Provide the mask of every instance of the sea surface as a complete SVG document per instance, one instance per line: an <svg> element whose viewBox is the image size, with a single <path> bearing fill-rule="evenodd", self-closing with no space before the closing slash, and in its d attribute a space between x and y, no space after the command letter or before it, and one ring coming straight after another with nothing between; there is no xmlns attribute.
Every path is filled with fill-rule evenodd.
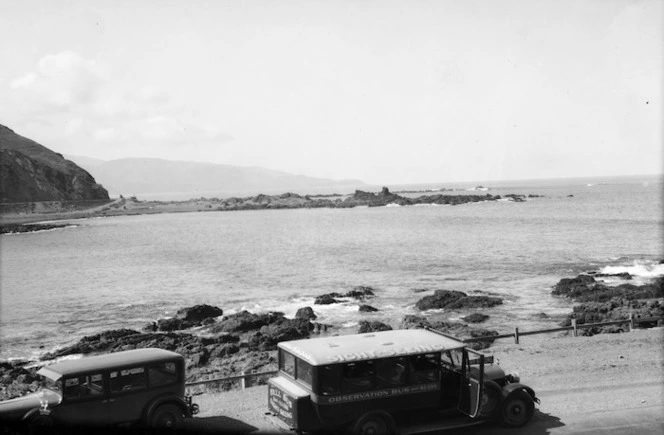
<svg viewBox="0 0 664 435"><path fill-rule="evenodd" d="M372 208L276 210L182 213L73 220L70 227L40 232L0 235L0 358L37 358L43 353L75 342L84 336L115 328L142 328L149 322L174 315L178 309L202 303L219 306L227 315L244 309L254 312L278 310L292 317L299 307L312 306L320 322L335 325L334 332L351 332L361 319L380 320L397 328L404 314L417 314L414 302L438 289L458 290L472 294L499 295L505 303L493 309L436 312L453 321L477 310L491 317L481 326L504 332L552 327L571 311L571 302L551 296L551 289L561 278L573 277L584 271L631 272L637 284L664 274L662 179L657 176L498 182L482 184L488 191L473 191L473 185L455 185L453 194L541 194L524 202L491 201L454 206L392 206ZM331 292L345 292L356 286L371 286L377 295L366 302L380 310L374 313L359 313L357 300L324 306L312 304L316 296ZM415 190L444 188L444 184L390 187ZM620 283L618 278L606 278L611 283Z"/></svg>

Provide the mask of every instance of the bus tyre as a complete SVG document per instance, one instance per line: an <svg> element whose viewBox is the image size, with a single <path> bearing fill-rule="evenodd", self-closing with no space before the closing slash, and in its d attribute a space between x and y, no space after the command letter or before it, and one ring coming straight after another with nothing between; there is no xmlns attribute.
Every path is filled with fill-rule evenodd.
<svg viewBox="0 0 664 435"><path fill-rule="evenodd" d="M160 428L176 428L183 420L183 412L177 405L171 404L165 404L159 406L152 414L149 420L150 426Z"/></svg>
<svg viewBox="0 0 664 435"><path fill-rule="evenodd" d="M501 420L503 424L508 427L520 427L526 424L532 417L534 410L534 402L530 394L523 390L515 390L506 397L501 407Z"/></svg>
<svg viewBox="0 0 664 435"><path fill-rule="evenodd" d="M485 381L484 386L480 411L480 415L484 418L492 419L496 418L500 407L502 396L502 389L495 381Z"/></svg>
<svg viewBox="0 0 664 435"><path fill-rule="evenodd" d="M395 426L394 421L388 413L384 412L372 412L364 415L357 420L352 429L352 434L357 435L390 435L395 433Z"/></svg>

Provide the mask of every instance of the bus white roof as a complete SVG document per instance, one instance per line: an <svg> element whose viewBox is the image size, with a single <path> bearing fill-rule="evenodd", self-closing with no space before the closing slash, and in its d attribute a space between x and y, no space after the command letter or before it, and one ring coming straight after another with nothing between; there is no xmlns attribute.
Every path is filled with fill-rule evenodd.
<svg viewBox="0 0 664 435"><path fill-rule="evenodd" d="M405 329L339 336L335 336L279 342L278 347L315 366L380 358L418 354L432 352L438 352L466 347L463 342L441 335L435 332L423 329Z"/></svg>

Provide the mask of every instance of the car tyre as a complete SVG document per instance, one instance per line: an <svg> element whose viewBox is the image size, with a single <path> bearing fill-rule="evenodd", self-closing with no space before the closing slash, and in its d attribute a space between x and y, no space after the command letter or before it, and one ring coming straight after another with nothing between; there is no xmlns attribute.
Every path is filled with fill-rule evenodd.
<svg viewBox="0 0 664 435"><path fill-rule="evenodd" d="M372 412L364 415L357 420L353 426L351 433L355 435L390 435L395 433L395 426L394 421L388 413L384 412Z"/></svg>
<svg viewBox="0 0 664 435"><path fill-rule="evenodd" d="M183 420L183 412L177 405L171 404L165 404L158 407L152 414L149 420L149 424L151 427L162 428L174 428L181 424Z"/></svg>
<svg viewBox="0 0 664 435"><path fill-rule="evenodd" d="M53 429L54 423L52 418L48 415L38 414L30 419L27 425L27 432L29 435L33 435L51 433Z"/></svg>
<svg viewBox="0 0 664 435"><path fill-rule="evenodd" d="M525 390L516 390L508 395L503 402L501 408L501 420L503 424L508 427L520 427L526 424L532 417L534 410L534 402L532 397Z"/></svg>

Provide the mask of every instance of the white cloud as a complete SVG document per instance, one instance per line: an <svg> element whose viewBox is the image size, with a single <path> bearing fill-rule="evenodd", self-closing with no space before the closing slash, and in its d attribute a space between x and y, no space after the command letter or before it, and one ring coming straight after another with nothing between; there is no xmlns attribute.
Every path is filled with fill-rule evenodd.
<svg viewBox="0 0 664 435"><path fill-rule="evenodd" d="M21 124L33 126L39 125L39 136L45 136L63 144L58 150L65 153L104 158L116 158L142 156L162 156L164 149L178 149L181 155L173 158L185 157L188 150L202 160L214 154L219 144L233 140L232 136L222 133L218 127L201 117L199 113L172 99L168 92L152 84L122 85L112 80L112 75L93 59L88 59L73 51L65 51L41 57L34 70L9 82L9 106L14 108L14 116L22 121L12 123L13 128L21 129Z"/></svg>
<svg viewBox="0 0 664 435"><path fill-rule="evenodd" d="M31 72L11 82L11 88L24 93L26 97L34 99L34 104L40 103L52 105L62 108L70 109L74 106L91 102L103 84L103 79L98 72L95 61L85 59L75 52L67 51L45 56L38 62L37 72Z"/></svg>

